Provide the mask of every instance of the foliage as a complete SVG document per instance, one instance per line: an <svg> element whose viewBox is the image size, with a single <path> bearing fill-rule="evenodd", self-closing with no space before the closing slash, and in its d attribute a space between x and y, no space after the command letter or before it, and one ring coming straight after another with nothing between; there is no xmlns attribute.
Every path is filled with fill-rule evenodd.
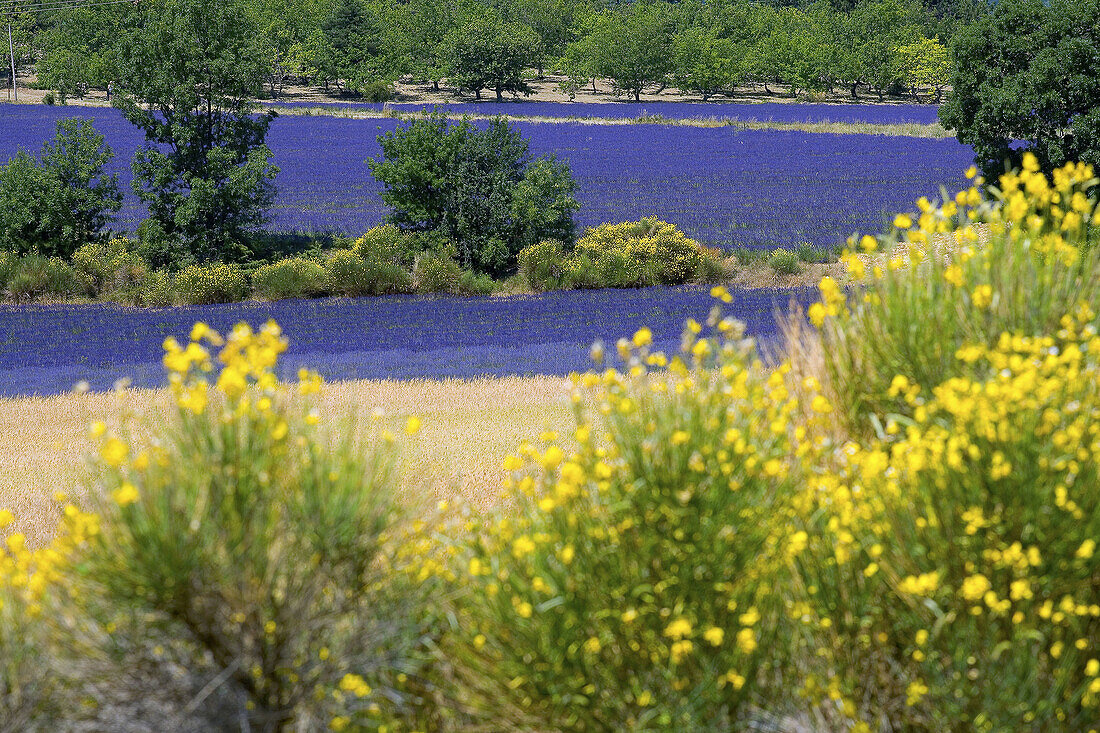
<svg viewBox="0 0 1100 733"><path fill-rule="evenodd" d="M563 288L567 285L564 275L569 256L562 243L556 240L545 240L537 244L526 247L517 255L518 272L529 286L536 291L545 291Z"/></svg>
<svg viewBox="0 0 1100 733"><path fill-rule="evenodd" d="M930 39L922 37L913 43L899 47L895 50L902 73L902 77L913 90L915 96L917 88L931 88L934 94L934 101L938 102L944 86L949 82L950 65L947 48L941 44L937 38Z"/></svg>
<svg viewBox="0 0 1100 733"><path fill-rule="evenodd" d="M671 20L663 5L656 3L630 3L616 6L615 10L609 10L606 21L596 26L591 50L596 52L595 67L600 75L611 79L616 89L628 94L638 101L642 90L652 84L663 84L671 69Z"/></svg>
<svg viewBox="0 0 1100 733"><path fill-rule="evenodd" d="M473 91L479 100L483 89L494 90L497 100L502 99L504 92L530 94L531 90L524 77L524 71L537 61L534 55L538 40L533 31L524 24L504 21L490 11L483 11L452 29L445 41L449 80L459 88Z"/></svg>
<svg viewBox="0 0 1100 733"><path fill-rule="evenodd" d="M579 206L574 198L575 184L567 167L549 158L531 161L527 141L502 118L493 119L485 130L479 130L466 120L453 125L439 112L413 121L379 138L383 156L369 160L371 172L385 187L381 197L393 210L391 220L404 230L436 233L456 244L459 265L497 277L515 268L515 255L524 245L572 231L572 214Z"/></svg>
<svg viewBox="0 0 1100 733"><path fill-rule="evenodd" d="M1096 428L1100 407L1096 314L1083 305L1058 319L1048 335L1031 336L1005 331L991 344L967 344L957 352L951 377L929 390L916 390L899 374L891 391L903 391L914 411L912 420L885 415L885 434L861 446L851 443L809 485L799 514L810 540L799 561L806 597L801 609L814 639L804 658L816 660L803 685L810 700L841 699L846 716L864 731L887 719L895 729L927 731L961 727L978 730L1085 730L1095 725L1100 698L1100 589L1093 557L1100 528Z"/></svg>
<svg viewBox="0 0 1100 733"><path fill-rule="evenodd" d="M377 97L388 81L396 77L393 60L387 48L386 26L387 14L384 4L357 0L341 0L333 4L332 12L322 25L325 41L324 52L327 57L320 62L329 65L333 78L345 80L349 89L355 92L370 92Z"/></svg>
<svg viewBox="0 0 1100 733"><path fill-rule="evenodd" d="M165 270L154 270L148 275L137 293L136 301L138 305L155 308L161 308L173 305L176 299L175 284L175 278Z"/></svg>
<svg viewBox="0 0 1100 733"><path fill-rule="evenodd" d="M88 120L72 118L59 120L54 140L45 144L38 162L22 151L0 169L0 248L20 254L34 253L67 258L81 245L101 240L109 235L108 227L121 207L122 196L117 184L117 175L107 175L104 170L114 154Z"/></svg>
<svg viewBox="0 0 1100 733"><path fill-rule="evenodd" d="M466 533L462 601L456 653L470 672L462 680L494 725L513 729L604 730L699 730L733 726L747 710L764 650L770 646L780 608L769 591L786 554L776 535L791 485L786 419L793 405L778 382L755 370L752 342L741 340L738 324L712 316L716 339L699 339L699 324L689 322L684 353L670 361L661 353L650 353L648 328L620 346L631 373L586 374L576 385L575 402L582 403L585 387L596 409L579 408L574 440L559 442L553 434L505 459L512 509Z"/></svg>
<svg viewBox="0 0 1100 733"><path fill-rule="evenodd" d="M862 237L859 250L886 253L873 262L852 251L842 258L865 294L847 305L845 295L830 277L821 283L823 302L810 307L809 318L822 329L824 366L837 407L849 429L861 434L871 430L867 414L913 413L903 399L909 388L891 390L891 379L902 378L923 396L959 371L955 353L966 344L992 347L1003 332L1032 336L1055 333L1068 304L1082 302L1100 311L1100 284L1095 277L1100 253L1095 245L1096 204L1085 195L1096 184L1091 167L1070 163L1049 179L1039 172L1036 158L1025 155L1025 169L1004 176L985 198L976 185L935 206L926 199L919 200L920 216L898 215L895 232L881 239ZM913 328L913 313L922 313L921 328Z"/></svg>
<svg viewBox="0 0 1100 733"><path fill-rule="evenodd" d="M73 254L73 265L77 273L89 286L92 295L131 302L139 299L137 294L149 275L149 268L146 262L138 255L130 251L127 240L115 238L105 243L88 244L82 247Z"/></svg>
<svg viewBox="0 0 1100 733"><path fill-rule="evenodd" d="M125 418L117 431L93 424L99 452L89 485L99 500L102 529L78 569L87 593L104 598L120 623L136 620L138 633L149 635L159 631L193 644L194 659L210 658L223 672L222 681L243 693L238 719L270 731L286 725L314 729L354 716L366 723L402 705L397 678L414 670L410 655L420 635L414 613L428 584L413 584L396 566L387 536L399 518L392 501L392 450L366 448L352 425L335 421L326 426L308 397L320 389L320 377L303 369L296 395L278 384L274 369L287 343L271 321L257 332L240 323L225 339L199 322L187 347L169 339L164 359L175 403L165 423L143 426ZM145 443L138 435L152 428L158 439Z"/></svg>
<svg viewBox="0 0 1100 733"><path fill-rule="evenodd" d="M800 267L798 257L796 253L790 250L782 249L777 249L768 257L768 265L776 274L787 275L793 275L800 272Z"/></svg>
<svg viewBox="0 0 1100 733"><path fill-rule="evenodd" d="M552 289L558 283L565 287L582 288L616 287L620 288L681 284L705 277L711 277L722 269L715 263L719 255L688 238L675 226L652 217L635 222L603 225L588 229L577 242L573 251L556 262L551 259L560 255L555 243L544 242L534 246L522 259L527 265L524 273L532 287L539 289Z"/></svg>
<svg viewBox="0 0 1100 733"><path fill-rule="evenodd" d="M1019 168L1025 151L1035 154L1044 173L1071 161L1100 165L1100 83L1094 73L1095 50L1099 44L1100 3L1095 1L1055 0L1049 4L1032 0L1002 0L989 14L957 38L953 50L955 62L951 75L952 93L940 112L944 126L956 130L959 140L974 147L976 164L991 179L1012 168Z"/></svg>
<svg viewBox="0 0 1100 733"><path fill-rule="evenodd" d="M704 101L716 94L732 92L741 79L742 71L737 59L737 49L732 40L718 36L716 29L707 29L692 27L678 34L674 40L675 81L679 89L699 93Z"/></svg>
<svg viewBox="0 0 1100 733"><path fill-rule="evenodd" d="M313 297L324 293L326 284L326 272L323 266L312 260L301 258L287 258L261 267L252 274L253 287L256 295L262 298L273 300L285 298Z"/></svg>
<svg viewBox="0 0 1100 733"><path fill-rule="evenodd" d="M377 256L363 255L352 249L344 249L331 252L324 265L326 276L326 288L331 294L349 297L412 292L413 280L409 272L395 262L385 260Z"/></svg>
<svg viewBox="0 0 1100 733"><path fill-rule="evenodd" d="M278 168L270 163L271 152L263 143L272 115L254 115L253 99L260 91L263 67L254 43L255 32L239 0L215 3L198 0L158 0L143 4L143 22L125 37L120 55L120 72L126 81L113 103L145 134L147 143L134 158L134 189L167 239L177 241L181 259L172 265L244 258L249 234L265 222L265 211L274 197L273 180Z"/></svg>
<svg viewBox="0 0 1100 733"><path fill-rule="evenodd" d="M10 528L15 518L8 509L0 509L0 536L6 535L0 547L0 660L0 733L16 733L31 729L33 724L56 712L57 675L42 659L49 640L48 629L44 621L66 595L63 582L68 563L86 548L87 542L98 533L98 519L65 502L61 510L57 530L52 540L38 548L28 547L25 535Z"/></svg>
<svg viewBox="0 0 1100 733"><path fill-rule="evenodd" d="M190 265L177 272L174 277L174 291L183 304L196 305L234 302L242 299L248 292L247 276L238 267L221 263L206 265Z"/></svg>
<svg viewBox="0 0 1100 733"><path fill-rule="evenodd" d="M431 252L427 252L419 257L416 262L414 274L417 292L426 293L454 293L458 291L463 272L454 260L448 256Z"/></svg>
<svg viewBox="0 0 1100 733"><path fill-rule="evenodd" d="M50 299L62 299L86 293L86 283L82 282L73 268L63 260L57 257L46 257L31 254L21 257L8 282L7 293L17 303L41 298Z"/></svg>

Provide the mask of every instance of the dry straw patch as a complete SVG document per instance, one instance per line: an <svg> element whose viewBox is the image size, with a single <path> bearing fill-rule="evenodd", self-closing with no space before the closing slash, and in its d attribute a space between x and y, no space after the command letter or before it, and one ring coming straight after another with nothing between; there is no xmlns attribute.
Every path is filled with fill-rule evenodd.
<svg viewBox="0 0 1100 733"><path fill-rule="evenodd" d="M561 377L508 378L496 379L428 381L355 381L327 384L318 398L323 419L337 420L357 412L365 423L376 409L397 433L409 415L418 414L423 425L420 435L408 441L403 460L401 499L413 506L460 497L472 507L485 508L497 503L503 473L501 461L520 441L544 429L563 430L573 422L571 404ZM165 390L134 390L122 394L110 393L71 394L0 401L0 507L8 508L17 516L16 529L25 533L34 546L51 537L58 517L53 494L63 491L79 504L85 497L80 478L90 446L86 428L93 420L105 420L110 426L123 410L157 427L170 407L171 395Z"/></svg>

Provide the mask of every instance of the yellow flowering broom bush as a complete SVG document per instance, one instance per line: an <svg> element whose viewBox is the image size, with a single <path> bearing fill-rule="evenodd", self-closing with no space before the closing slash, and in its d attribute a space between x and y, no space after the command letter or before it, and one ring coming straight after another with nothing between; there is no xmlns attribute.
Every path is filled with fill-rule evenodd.
<svg viewBox="0 0 1100 733"><path fill-rule="evenodd" d="M814 644L805 658L817 660L819 668L802 683L810 699L836 701L827 706L863 730L878 730L879 720L888 720L894 730L1085 731L1100 729L1100 578L1095 551L1100 532L1100 344L1093 311L1084 305L1062 319L1055 335L1032 337L1005 333L991 345L966 345L955 354L959 374L932 388L913 418L890 423L887 437L862 446L850 444L808 484L797 508L810 540L808 550L797 558L805 594L794 610L809 626Z"/></svg>
<svg viewBox="0 0 1100 733"><path fill-rule="evenodd" d="M417 614L428 586L393 568L392 544L386 539L398 519L391 498L392 435L379 449L366 449L349 424L326 427L306 396L321 387L318 375L301 372L297 396L278 383L274 367L287 344L274 322L255 332L242 323L225 338L199 323L186 347L169 338L164 359L176 405L163 426L144 426L154 437L143 442L126 433L95 425L100 447L92 494L110 498L101 505L102 530L80 567L80 576L114 613L103 623L136 626L138 634L158 628L195 646L197 659L210 659L247 704L241 718L266 731L290 725L312 730L334 721L338 728L355 715L378 722L403 703L394 680L412 670L410 653L418 639Z"/></svg>
<svg viewBox="0 0 1100 733"><path fill-rule="evenodd" d="M0 733L20 733L31 728L33 723L56 710L57 671L44 653L49 641L49 629L43 620L54 613L67 595L62 581L69 564L98 532L98 518L81 511L71 504L65 504L56 535L48 545L34 549L27 547L23 533L8 531L14 519L10 511L0 509L0 600Z"/></svg>
<svg viewBox="0 0 1100 733"><path fill-rule="evenodd" d="M786 534L793 454L788 429L793 405L780 374L768 379L739 326L714 312L709 322L717 337L701 338L701 324L690 322L681 357L650 353L651 334L645 328L620 346L624 367L577 377L578 427L569 442L547 434L539 445L525 444L505 461L514 507L470 532L462 572L465 587L456 660L469 672L463 679L470 698L480 701L493 729L574 730L714 730L747 716L759 684L764 649L772 647L781 611L775 590L788 553ZM584 393L595 406L584 407Z"/></svg>
<svg viewBox="0 0 1100 733"><path fill-rule="evenodd" d="M979 178L974 185L937 205L923 198L918 202L919 216L898 215L893 233L882 237L863 236L856 247L843 256L854 281L850 299L832 277L821 281L822 301L810 307L809 318L820 329L825 373L835 403L848 428L865 434L872 430L868 415L912 411L905 398L911 392L923 400L933 388L961 369L954 354L965 343L992 346L1003 331L1031 335L1054 334L1065 311L1082 300L1100 311L1100 250L1094 246L1100 211L1090 193L1098 183L1090 166L1071 163L1056 171L1049 180L1039 171L1035 157L1027 155L1022 170L1007 174L983 194Z"/></svg>

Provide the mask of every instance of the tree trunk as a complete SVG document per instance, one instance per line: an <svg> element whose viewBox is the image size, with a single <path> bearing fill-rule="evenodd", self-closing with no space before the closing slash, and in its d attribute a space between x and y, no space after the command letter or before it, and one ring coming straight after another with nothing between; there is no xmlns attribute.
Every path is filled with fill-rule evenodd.
<svg viewBox="0 0 1100 733"><path fill-rule="evenodd" d="M497 102L502 100L502 89L500 85L499 84L495 87L496 98Z"/></svg>
<svg viewBox="0 0 1100 733"><path fill-rule="evenodd" d="M475 89L475 98L478 100L482 99L481 98L481 92L480 88L477 89Z"/></svg>
<svg viewBox="0 0 1100 733"><path fill-rule="evenodd" d="M640 89L634 91L634 101L639 102L640 100Z"/></svg>
<svg viewBox="0 0 1100 733"><path fill-rule="evenodd" d="M858 85L858 82L851 82L851 95L853 99L858 99L857 89Z"/></svg>
<svg viewBox="0 0 1100 733"><path fill-rule="evenodd" d="M434 80L432 81L433 91L438 92L440 91L439 82L438 80Z"/></svg>

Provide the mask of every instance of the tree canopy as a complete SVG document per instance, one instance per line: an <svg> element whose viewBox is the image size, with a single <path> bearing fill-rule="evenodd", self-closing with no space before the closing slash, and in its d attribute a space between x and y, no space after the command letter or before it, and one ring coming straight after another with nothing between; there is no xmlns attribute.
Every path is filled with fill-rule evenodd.
<svg viewBox="0 0 1100 733"><path fill-rule="evenodd" d="M147 143L134 158L134 188L174 252L149 253L155 264L180 264L180 260L236 259L246 254L247 235L265 221L265 211L274 197L273 179L276 171L264 142L271 116L255 114L253 101L262 83L264 66L257 42L257 31L239 0L210 3L203 0L149 0L144 6L145 18L123 40L119 57L120 83L114 102L128 120L144 132Z"/></svg>
<svg viewBox="0 0 1100 733"><path fill-rule="evenodd" d="M990 180L1009 167L1019 167L1024 152L1033 151L1045 172L1072 160L1100 165L1100 79L1095 70L1100 67L1100 0L1001 0L994 11L958 38L954 48L955 64L950 78L953 91L939 113L944 125L956 130L959 140L974 147L977 162Z"/></svg>

